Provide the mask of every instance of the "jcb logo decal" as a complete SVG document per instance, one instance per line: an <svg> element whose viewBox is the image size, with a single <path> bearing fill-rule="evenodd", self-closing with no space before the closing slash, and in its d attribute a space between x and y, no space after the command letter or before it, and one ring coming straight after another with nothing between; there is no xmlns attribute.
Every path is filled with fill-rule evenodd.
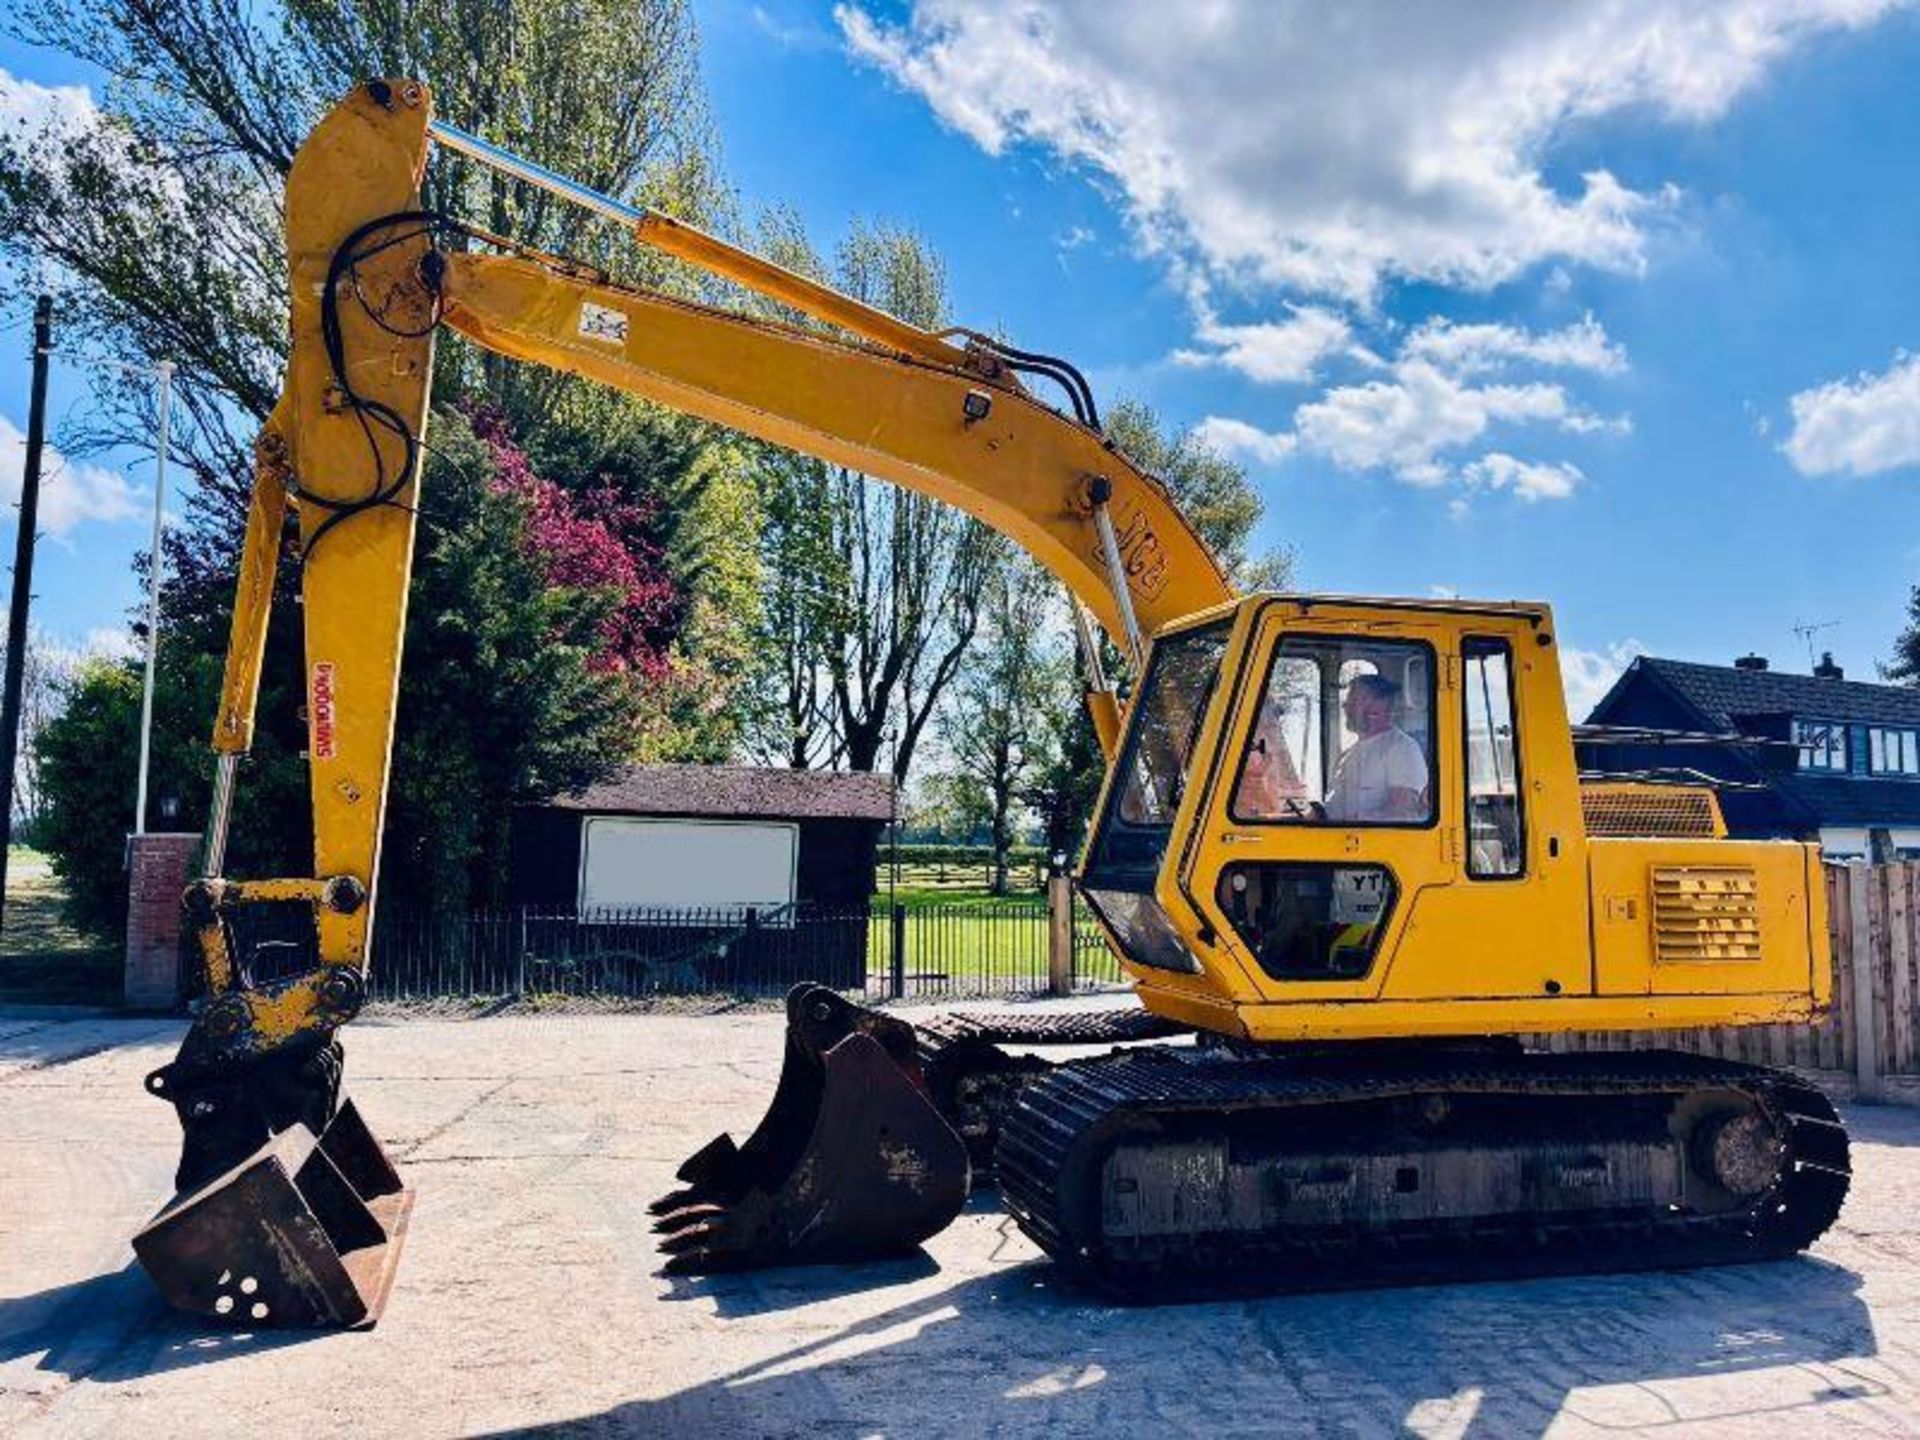
<svg viewBox="0 0 1920 1440"><path fill-rule="evenodd" d="M328 760L334 758L336 745L335 720L335 668L333 662L316 662L312 669L310 692L310 707L313 757L317 760Z"/></svg>
<svg viewBox="0 0 1920 1440"><path fill-rule="evenodd" d="M1129 587L1143 599L1152 600L1163 591L1168 581L1168 556L1136 496L1116 497L1113 508L1117 544L1121 552L1123 568ZM1105 553L1096 535L1091 542L1089 554L1099 563L1105 565Z"/></svg>

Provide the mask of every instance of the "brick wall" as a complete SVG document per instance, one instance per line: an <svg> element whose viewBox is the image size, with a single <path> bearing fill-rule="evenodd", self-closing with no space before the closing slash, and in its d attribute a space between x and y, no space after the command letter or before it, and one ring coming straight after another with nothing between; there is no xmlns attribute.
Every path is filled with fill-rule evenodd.
<svg viewBox="0 0 1920 1440"><path fill-rule="evenodd" d="M131 1009L170 1009L177 1005L182 932L181 899L201 839L197 833L151 833L130 838L129 871L129 910L125 963L124 1004Z"/></svg>

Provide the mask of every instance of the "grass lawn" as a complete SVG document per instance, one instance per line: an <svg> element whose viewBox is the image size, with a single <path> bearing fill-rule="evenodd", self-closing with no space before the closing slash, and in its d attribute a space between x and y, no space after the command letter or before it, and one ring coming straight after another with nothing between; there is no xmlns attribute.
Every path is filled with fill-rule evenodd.
<svg viewBox="0 0 1920 1440"><path fill-rule="evenodd" d="M944 982L959 988L987 993L1041 988L1048 976L1048 921L1045 895L1034 891L995 897L982 886L907 885L904 881L893 897L906 912L904 940L906 974L932 984ZM1119 981L1119 971L1083 903L1075 911L1076 971L1080 980ZM887 908L889 898L884 867L874 899L869 944L869 970L884 977L891 963L893 934Z"/></svg>
<svg viewBox="0 0 1920 1440"><path fill-rule="evenodd" d="M105 944L68 926L61 912L61 889L44 854L17 845L9 849L4 926L0 931L0 1000L52 1003L115 1003L122 981L122 958L119 946Z"/></svg>
<svg viewBox="0 0 1920 1440"><path fill-rule="evenodd" d="M872 902L876 910L883 913L891 898L910 911L937 911L964 910L972 912L1026 915L1046 910L1046 897L1040 892L1028 892L997 896L982 887L925 887L902 884L890 894L883 872Z"/></svg>

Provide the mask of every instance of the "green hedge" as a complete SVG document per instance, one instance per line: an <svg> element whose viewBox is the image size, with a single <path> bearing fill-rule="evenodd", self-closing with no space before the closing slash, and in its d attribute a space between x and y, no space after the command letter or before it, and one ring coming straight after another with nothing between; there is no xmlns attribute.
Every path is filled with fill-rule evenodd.
<svg viewBox="0 0 1920 1440"><path fill-rule="evenodd" d="M903 865L944 865L956 867L989 867L993 861L992 847L984 845L909 843L898 846L898 858ZM1016 845L1009 850L1009 865L1045 865L1047 857L1042 846ZM894 852L883 839L878 853L881 863L888 864Z"/></svg>

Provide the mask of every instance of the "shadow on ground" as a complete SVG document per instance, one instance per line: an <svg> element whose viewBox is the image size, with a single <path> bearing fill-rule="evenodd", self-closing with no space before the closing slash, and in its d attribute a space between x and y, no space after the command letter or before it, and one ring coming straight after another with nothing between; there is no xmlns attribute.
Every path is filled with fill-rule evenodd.
<svg viewBox="0 0 1920 1440"><path fill-rule="evenodd" d="M1540 1434L1563 1411L1578 1415L1585 1387L1630 1385L1628 1426L1649 1429L1684 1419L1742 1420L1775 1432L1799 1424L1818 1431L1824 1406L1885 1394L1880 1383L1846 1367L1878 1353L1855 1273L1805 1256L1776 1264L1699 1271L1364 1292L1155 1308L1107 1308L1062 1286L1052 1266L1031 1262L922 1297L844 1327L815 1330L809 1339L684 1391L542 1428L536 1434L660 1434L969 1433L1256 1429L1264 1433L1439 1433L1493 1437ZM739 1318L841 1293L841 1275L789 1271L770 1288L765 1277L721 1277L687 1286ZM1780 1366L1796 1373L1785 1386L1692 1387L1688 1382ZM1617 1426L1613 1412L1593 1423Z"/></svg>
<svg viewBox="0 0 1920 1440"><path fill-rule="evenodd" d="M224 1332L210 1329L205 1320L170 1309L137 1264L130 1260L121 1270L29 1295L0 1299L0 1363L39 1356L36 1369L72 1380L111 1382L139 1378L303 1343L325 1332L311 1331Z"/></svg>
<svg viewBox="0 0 1920 1440"><path fill-rule="evenodd" d="M1906 1146L1920 1146L1920 1107L1901 1104L1864 1104L1855 1102L1844 1105L1841 1110L1841 1117L1854 1143Z"/></svg>

